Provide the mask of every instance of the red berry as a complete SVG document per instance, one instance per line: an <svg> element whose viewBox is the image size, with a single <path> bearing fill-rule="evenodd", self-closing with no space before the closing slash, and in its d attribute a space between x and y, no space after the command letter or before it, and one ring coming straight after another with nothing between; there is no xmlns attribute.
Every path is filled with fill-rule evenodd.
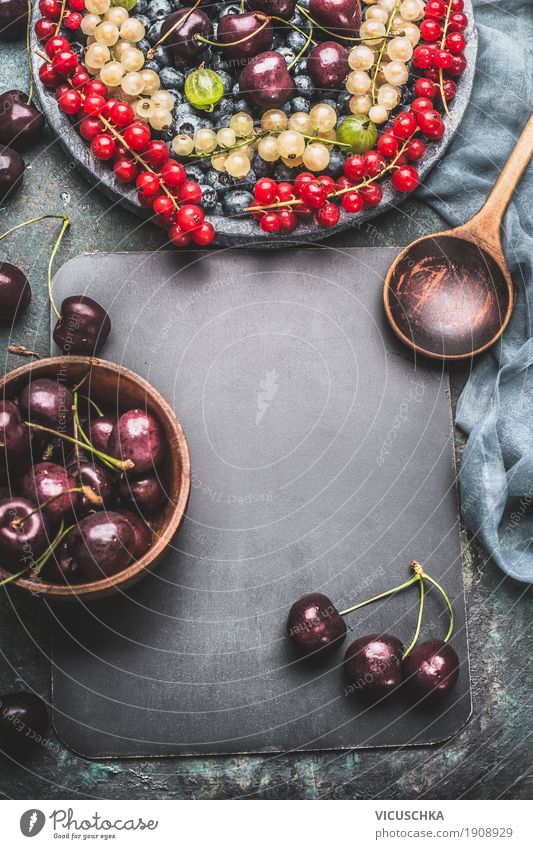
<svg viewBox="0 0 533 849"><path fill-rule="evenodd" d="M96 136L104 130L104 126L99 118L86 118L81 121L79 128L80 135L88 141L92 141Z"/></svg>
<svg viewBox="0 0 533 849"><path fill-rule="evenodd" d="M414 87L415 93L418 97L424 97L433 100L437 93L437 86L430 80L424 77L420 77L422 78L417 79Z"/></svg>
<svg viewBox="0 0 533 849"><path fill-rule="evenodd" d="M39 5L39 10L44 17L52 21L59 21L61 14L61 3L57 0L40 0Z"/></svg>
<svg viewBox="0 0 533 849"><path fill-rule="evenodd" d="M445 79L443 82L444 98L447 103L451 101L455 98L457 90L457 85L453 80L449 79ZM439 98L442 102L442 94L439 89Z"/></svg>
<svg viewBox="0 0 533 849"><path fill-rule="evenodd" d="M452 66L453 62L453 55L449 51L440 49L435 52L434 63L435 67L439 69L446 70Z"/></svg>
<svg viewBox="0 0 533 849"><path fill-rule="evenodd" d="M463 34L459 32L452 32L447 35L445 42L445 46L451 53L455 55L462 54L466 46L466 40Z"/></svg>
<svg viewBox="0 0 533 849"><path fill-rule="evenodd" d="M302 172L295 178L294 185L294 191L297 196L301 196L301 187L306 183L314 181L315 177L312 173L308 172Z"/></svg>
<svg viewBox="0 0 533 849"><path fill-rule="evenodd" d="M83 17L79 12L70 12L64 16L62 24L63 26L72 31L76 30L80 27Z"/></svg>
<svg viewBox="0 0 533 849"><path fill-rule="evenodd" d="M55 95L56 98L59 102L60 97L66 93L71 91L71 87L66 83L62 83L56 88Z"/></svg>
<svg viewBox="0 0 533 849"><path fill-rule="evenodd" d="M451 0L450 4L452 12L454 12L463 11L464 7L464 0Z"/></svg>
<svg viewBox="0 0 533 849"><path fill-rule="evenodd" d="M91 79L87 84L84 90L84 94L87 96L95 95L99 95L103 97L107 97L107 88L104 83L99 80Z"/></svg>
<svg viewBox="0 0 533 849"><path fill-rule="evenodd" d="M281 202L292 200L296 197L293 184L288 182L281 182L277 185L276 192L276 199Z"/></svg>
<svg viewBox="0 0 533 849"><path fill-rule="evenodd" d="M422 133L428 138L434 140L441 138L445 130L444 123L439 113L434 110L428 110L427 112L419 113L417 114L418 125Z"/></svg>
<svg viewBox="0 0 533 849"><path fill-rule="evenodd" d="M300 191L300 195L305 204L313 208L319 208L326 202L329 191L327 187L320 183L316 180L303 184Z"/></svg>
<svg viewBox="0 0 533 849"><path fill-rule="evenodd" d="M169 241L176 247L181 248L185 247L190 244L191 238L191 233L183 231L179 226L180 225L175 224L170 228L168 236L169 236Z"/></svg>
<svg viewBox="0 0 533 849"><path fill-rule="evenodd" d="M85 97L83 104L83 110L85 114L93 117L102 114L103 110L106 105L106 99L100 95L90 95Z"/></svg>
<svg viewBox="0 0 533 849"><path fill-rule="evenodd" d="M127 183L132 182L137 177L138 169L135 160L123 158L115 162L114 169L114 173L117 180L122 183Z"/></svg>
<svg viewBox="0 0 533 849"><path fill-rule="evenodd" d="M294 231L298 224L298 218L293 210L286 208L279 211L278 215L281 232L288 234Z"/></svg>
<svg viewBox="0 0 533 849"><path fill-rule="evenodd" d="M191 232L192 240L198 245L204 247L212 243L215 236L215 231L213 225L208 222L203 222L201 225Z"/></svg>
<svg viewBox="0 0 533 849"><path fill-rule="evenodd" d="M453 55L453 62L452 66L448 70L448 74L451 76L459 76L463 73L467 66L467 59L462 55Z"/></svg>
<svg viewBox="0 0 533 849"><path fill-rule="evenodd" d="M183 185L186 180L186 174L185 170L181 164L174 160L171 160L166 162L162 169L161 174L166 186L170 189L176 189Z"/></svg>
<svg viewBox="0 0 533 849"><path fill-rule="evenodd" d="M378 177L386 166L385 158L377 151L371 150L364 154L367 175L370 177Z"/></svg>
<svg viewBox="0 0 533 849"><path fill-rule="evenodd" d="M115 101L110 111L110 120L118 127L124 128L133 122L135 115L132 107L127 103Z"/></svg>
<svg viewBox="0 0 533 849"><path fill-rule="evenodd" d="M279 232L281 229L281 223L278 214L271 212L264 214L260 220L260 224L261 228L264 232L271 233Z"/></svg>
<svg viewBox="0 0 533 849"><path fill-rule="evenodd" d="M314 210L310 207L305 204L300 203L293 208L299 218L301 218L305 220L314 217Z"/></svg>
<svg viewBox="0 0 533 849"><path fill-rule="evenodd" d="M355 183L364 178L366 174L366 163L362 156L355 154L348 157L345 161L343 167L344 174L350 181Z"/></svg>
<svg viewBox="0 0 533 849"><path fill-rule="evenodd" d="M81 12L85 10L85 0L68 0L68 5L70 9Z"/></svg>
<svg viewBox="0 0 533 849"><path fill-rule="evenodd" d="M65 38L61 36L52 36L47 42L45 47L45 51L47 55L51 58L57 53L62 50L70 50L70 45L69 41Z"/></svg>
<svg viewBox="0 0 533 849"><path fill-rule="evenodd" d="M377 149L380 154L386 157L394 157L398 151L398 140L390 133L383 133L381 137L378 140L377 145Z"/></svg>
<svg viewBox="0 0 533 849"><path fill-rule="evenodd" d="M171 199L165 195L161 195L153 199L153 210L158 219L169 218L173 216L175 212L175 206Z"/></svg>
<svg viewBox="0 0 533 849"><path fill-rule="evenodd" d="M66 77L73 73L77 67L78 61L75 53L71 50L60 50L59 52L55 53L52 59L52 67L57 74L61 76Z"/></svg>
<svg viewBox="0 0 533 849"><path fill-rule="evenodd" d="M430 110L433 108L432 100L426 97L417 97L411 102L410 107L412 112L422 112Z"/></svg>
<svg viewBox="0 0 533 849"><path fill-rule="evenodd" d="M440 70L434 67L424 70L425 77L438 84L440 80Z"/></svg>
<svg viewBox="0 0 533 849"><path fill-rule="evenodd" d="M405 165L393 170L392 179L391 178L392 184L395 189L400 192L409 192L414 190L419 184L419 178L418 173L414 167L409 165Z"/></svg>
<svg viewBox="0 0 533 849"><path fill-rule="evenodd" d="M468 18L463 13L459 12L455 12L450 16L448 26L450 32L463 32L466 28L468 24Z"/></svg>
<svg viewBox="0 0 533 849"><path fill-rule="evenodd" d="M101 113L104 118L110 120L111 111L118 101L114 98L110 98L105 101L104 106Z"/></svg>
<svg viewBox="0 0 533 849"><path fill-rule="evenodd" d="M317 177L319 182L328 187L328 192L330 193L334 191L336 187L335 180L331 176L324 174Z"/></svg>
<svg viewBox="0 0 533 849"><path fill-rule="evenodd" d="M180 186L178 198L180 202L183 203L197 204L201 202L202 196L202 192L200 186L195 182L191 180L187 180Z"/></svg>
<svg viewBox="0 0 533 849"><path fill-rule="evenodd" d="M144 155L145 160L150 164L159 167L163 166L169 158L170 153L167 144L160 140L151 140Z"/></svg>
<svg viewBox="0 0 533 849"><path fill-rule="evenodd" d="M34 27L36 36L41 42L45 42L55 33L56 25L51 21L45 18L40 18L36 23Z"/></svg>
<svg viewBox="0 0 533 849"><path fill-rule="evenodd" d="M338 223L340 216L340 210L336 203L331 202L327 202L317 211L316 216L317 222L324 227L333 227Z"/></svg>
<svg viewBox="0 0 533 849"><path fill-rule="evenodd" d="M359 192L355 191L350 191L342 196L342 205L345 210L350 213L353 214L359 213L363 207L363 198Z"/></svg>
<svg viewBox="0 0 533 849"><path fill-rule="evenodd" d="M254 189L254 199L261 205L268 205L274 202L276 199L277 184L272 178L265 177L258 180Z"/></svg>
<svg viewBox="0 0 533 849"><path fill-rule="evenodd" d="M100 135L95 136L91 143L91 149L96 158L104 161L113 158L116 145L114 139L109 135L105 133L98 134Z"/></svg>
<svg viewBox="0 0 533 849"><path fill-rule="evenodd" d="M150 141L150 129L144 124L138 122L129 125L124 131L123 136L128 147L135 152L144 152Z"/></svg>
<svg viewBox="0 0 533 849"><path fill-rule="evenodd" d="M416 67L422 69L429 69L433 64L435 49L432 45L426 44L428 45L418 45L413 52L412 64Z"/></svg>
<svg viewBox="0 0 533 849"><path fill-rule="evenodd" d="M352 181L349 180L345 175L341 175L336 181L336 187L339 191L340 190L350 187L352 185Z"/></svg>
<svg viewBox="0 0 533 849"><path fill-rule="evenodd" d="M202 209L198 206L194 204L186 204L179 209L177 215L177 223L184 231L191 231L204 222L204 214Z"/></svg>
<svg viewBox="0 0 533 849"><path fill-rule="evenodd" d="M82 89L90 79L88 72L82 69L75 72L71 78L71 84L73 88L78 89Z"/></svg>
<svg viewBox="0 0 533 849"><path fill-rule="evenodd" d="M383 193L379 183L372 183L367 186L360 187L359 192L363 199L364 205L366 207L372 208L378 206L382 199Z"/></svg>
<svg viewBox="0 0 533 849"><path fill-rule="evenodd" d="M81 94L77 91L70 89L63 93L62 93L58 99L59 107L65 114L72 115L76 114L80 109L82 105L82 99Z"/></svg>
<svg viewBox="0 0 533 849"><path fill-rule="evenodd" d="M157 194L160 188L160 181L158 176L148 171L142 171L136 179L136 186L139 194L144 195L145 197L158 195Z"/></svg>
<svg viewBox="0 0 533 849"><path fill-rule="evenodd" d="M409 141L405 152L408 159L412 161L417 161L421 159L425 153L426 147L424 143L420 138L414 138Z"/></svg>
<svg viewBox="0 0 533 849"><path fill-rule="evenodd" d="M426 18L432 18L430 19L440 20L444 18L446 13L446 7L442 0L428 0L425 7L424 13Z"/></svg>
<svg viewBox="0 0 533 849"><path fill-rule="evenodd" d="M403 112L398 114L394 120L392 127L392 133L398 138L404 140L410 138L417 128L417 122L415 116L409 112Z"/></svg>
<svg viewBox="0 0 533 849"><path fill-rule="evenodd" d="M438 40L442 37L442 27L436 20L426 19L421 22L420 27L420 33L423 40L427 42L434 42Z"/></svg>

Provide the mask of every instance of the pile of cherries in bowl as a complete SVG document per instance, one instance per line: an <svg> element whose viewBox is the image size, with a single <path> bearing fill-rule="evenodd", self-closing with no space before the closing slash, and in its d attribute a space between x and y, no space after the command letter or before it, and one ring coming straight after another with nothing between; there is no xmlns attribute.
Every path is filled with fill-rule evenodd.
<svg viewBox="0 0 533 849"><path fill-rule="evenodd" d="M109 578L140 559L152 545L153 535L150 522L170 499L161 469L169 450L164 430L157 418L145 409L131 408L111 412L101 408L86 392L86 381L82 379L76 386L68 385L58 377L34 376L13 398L0 400L0 563L6 584L22 575L54 584L82 584Z"/></svg>

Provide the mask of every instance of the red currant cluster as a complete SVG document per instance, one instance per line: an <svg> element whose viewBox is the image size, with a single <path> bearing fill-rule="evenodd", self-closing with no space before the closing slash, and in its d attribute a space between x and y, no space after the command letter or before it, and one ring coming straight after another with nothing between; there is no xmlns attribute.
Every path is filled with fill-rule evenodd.
<svg viewBox="0 0 533 849"><path fill-rule="evenodd" d="M61 0L40 0L39 7L41 14L44 16L35 23L35 31L38 38L41 42L45 42L58 31L58 24L71 31L75 31L80 28L83 16L85 12L85 0L68 0L66 6L65 10L63 10Z"/></svg>
<svg viewBox="0 0 533 849"><path fill-rule="evenodd" d="M412 61L414 66L424 71L426 79L437 85L423 89L423 80L418 80L421 95L432 98L437 97L446 105L456 96L457 86L453 78L459 78L467 66L467 61L463 54L467 43L464 34L468 24L468 19L463 10L464 4L463 0L428 0L425 7L425 17L420 25L421 43L415 48Z"/></svg>
<svg viewBox="0 0 533 849"><path fill-rule="evenodd" d="M60 108L64 113L76 120L79 133L90 144L92 153L98 160L112 162L116 179L122 183L136 183L139 203L145 208L152 209L157 223L168 230L170 242L177 247L185 247L192 242L203 247L213 242L215 234L212 224L206 221L201 205L202 193L198 184L188 178L184 167L170 156L169 148L165 142L152 138L149 125L135 119L135 113L128 103L109 97L107 86L100 80L92 79L86 69L78 60L67 39L56 33L58 22L63 26L66 18L75 13L80 5L84 8L84 3L79 0L67 0L71 10L61 19L62 4L56 0L40 0L40 10L45 17L37 22L36 29L39 39L43 42L47 59L38 70L41 81L48 89L53 89Z"/></svg>

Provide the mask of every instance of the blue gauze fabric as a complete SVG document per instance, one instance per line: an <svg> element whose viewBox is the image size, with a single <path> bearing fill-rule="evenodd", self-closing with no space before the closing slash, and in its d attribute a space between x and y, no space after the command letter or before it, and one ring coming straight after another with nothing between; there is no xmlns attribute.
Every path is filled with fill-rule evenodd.
<svg viewBox="0 0 533 849"><path fill-rule="evenodd" d="M475 365L458 403L456 423L468 436L460 472L462 516L468 529L480 539L487 551L504 572L518 580L531 583L533 579L533 349L532 326L533 304L533 167L530 163L506 215L502 235L505 253L518 294L512 318L501 342L481 357ZM479 210L490 191L533 109L533 0L515 0L511 3L474 0L474 11L479 34L479 47L476 75L471 101L457 135L439 168L434 170L418 194L453 226L465 222Z"/></svg>

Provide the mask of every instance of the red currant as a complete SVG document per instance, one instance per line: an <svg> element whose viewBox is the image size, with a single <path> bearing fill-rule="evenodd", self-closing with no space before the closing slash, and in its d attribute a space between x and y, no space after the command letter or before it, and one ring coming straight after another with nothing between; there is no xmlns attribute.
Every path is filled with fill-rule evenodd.
<svg viewBox="0 0 533 849"><path fill-rule="evenodd" d="M322 184L328 187L329 194L335 190L335 180L330 176L325 174L318 177L318 181Z"/></svg>
<svg viewBox="0 0 533 849"><path fill-rule="evenodd" d="M367 175L370 177L378 177L386 166L385 158L378 152L374 150L371 150L364 154Z"/></svg>
<svg viewBox="0 0 533 849"><path fill-rule="evenodd" d="M191 232L192 240L198 245L204 247L212 243L215 237L215 231L212 224L204 221L203 223Z"/></svg>
<svg viewBox="0 0 533 849"><path fill-rule="evenodd" d="M326 202L322 207L318 209L316 216L317 222L324 227L333 227L338 223L340 216L340 208L334 203L330 202Z"/></svg>
<svg viewBox="0 0 533 849"><path fill-rule="evenodd" d="M99 95L103 97L107 97L107 88L104 83L99 80L91 79L87 84L84 90L84 94L87 96L95 95Z"/></svg>
<svg viewBox="0 0 533 849"><path fill-rule="evenodd" d="M278 216L280 224L280 228L282 232L288 234L293 232L296 228L298 224L298 218L293 210L286 208L279 211Z"/></svg>
<svg viewBox="0 0 533 849"><path fill-rule="evenodd" d="M446 70L452 66L453 62L453 55L449 51L438 49L435 53L434 61L435 67L439 69Z"/></svg>
<svg viewBox="0 0 533 849"><path fill-rule="evenodd" d="M329 193L328 188L320 183L316 179L307 183L303 184L300 191L300 195L305 204L313 208L320 208L326 201Z"/></svg>
<svg viewBox="0 0 533 849"><path fill-rule="evenodd" d="M117 180L122 183L129 183L136 179L138 171L135 161L131 159L122 158L115 162L114 169L114 173Z"/></svg>
<svg viewBox="0 0 533 849"><path fill-rule="evenodd" d="M418 138L414 138L409 141L405 152L408 159L412 161L416 161L420 160L423 156L426 150L426 146L422 140Z"/></svg>
<svg viewBox="0 0 533 849"><path fill-rule="evenodd" d="M91 149L96 158L104 161L113 158L115 151L116 144L112 136L105 133L101 133L93 138L91 145Z"/></svg>
<svg viewBox="0 0 533 849"><path fill-rule="evenodd" d="M160 187L160 180L158 176L148 171L142 171L136 179L136 187L139 193L140 194L146 197L150 196L154 196L158 194Z"/></svg>
<svg viewBox="0 0 533 849"><path fill-rule="evenodd" d="M90 95L85 97L83 104L83 110L86 115L93 116L98 116L102 113L106 104L105 98L99 95Z"/></svg>
<svg viewBox="0 0 533 849"><path fill-rule="evenodd" d="M39 10L44 17L52 21L59 21L61 14L61 3L57 0L40 0L39 5Z"/></svg>
<svg viewBox="0 0 533 849"><path fill-rule="evenodd" d="M191 238L191 233L183 231L179 225L175 224L170 228L168 236L169 236L169 241L176 247L181 248L185 247L190 244Z"/></svg>
<svg viewBox="0 0 533 849"><path fill-rule="evenodd" d="M146 149L150 141L150 129L144 124L138 122L129 125L124 131L123 136L127 146L132 150L136 152L144 152Z"/></svg>
<svg viewBox="0 0 533 849"><path fill-rule="evenodd" d="M440 79L440 72L438 68L432 67L424 71L425 76L435 83L439 83Z"/></svg>
<svg viewBox="0 0 533 849"><path fill-rule="evenodd" d="M254 189L254 199L261 205L268 205L274 202L276 198L277 184L272 178L265 177L258 180Z"/></svg>
<svg viewBox="0 0 533 849"><path fill-rule="evenodd" d="M80 109L82 105L82 99L81 94L77 91L70 89L60 95L58 99L59 107L65 114L72 115L76 114Z"/></svg>
<svg viewBox="0 0 533 849"><path fill-rule="evenodd" d="M445 79L443 82L444 96L446 103L450 102L455 98L457 90L457 85L453 80L449 79ZM439 97L442 101L442 95L439 90Z"/></svg>
<svg viewBox="0 0 533 849"><path fill-rule="evenodd" d="M435 140L441 138L445 130L444 123L439 113L434 110L428 110L427 112L419 113L417 114L418 125L421 131L428 139Z"/></svg>
<svg viewBox="0 0 533 849"><path fill-rule="evenodd" d="M277 185L276 192L276 199L281 202L289 201L295 198L295 194L293 184L288 182L281 182Z"/></svg>
<svg viewBox="0 0 533 849"><path fill-rule="evenodd" d="M306 183L314 181L315 177L312 173L308 172L302 172L295 178L294 185L294 191L297 196L301 196L301 187Z"/></svg>
<svg viewBox="0 0 533 849"><path fill-rule="evenodd" d="M404 140L410 138L417 128L417 122L415 116L409 112L402 112L397 115L393 122L392 129L392 133L398 138Z"/></svg>
<svg viewBox="0 0 533 849"><path fill-rule="evenodd" d="M75 11L83 12L85 9L85 0L68 0L68 4L69 8Z"/></svg>
<svg viewBox="0 0 533 849"><path fill-rule="evenodd" d="M60 50L53 55L52 62L52 69L60 76L66 77L73 73L77 67L78 61L75 53L71 50Z"/></svg>
<svg viewBox="0 0 533 849"><path fill-rule="evenodd" d="M281 223L278 214L273 212L269 212L264 214L260 220L260 224L261 228L264 232L271 233L275 233L281 231Z"/></svg>
<svg viewBox="0 0 533 849"><path fill-rule="evenodd" d="M168 147L164 141L153 139L149 144L144 155L145 160L150 164L158 168L164 165L168 160L170 155Z"/></svg>
<svg viewBox="0 0 533 849"><path fill-rule="evenodd" d="M55 33L56 25L51 21L45 18L40 18L36 23L34 29L35 29L35 33L40 42L44 42L48 40Z"/></svg>
<svg viewBox="0 0 533 849"><path fill-rule="evenodd" d="M463 34L459 32L452 32L447 35L445 42L445 46L451 53L455 55L462 54L466 46L466 40Z"/></svg>
<svg viewBox="0 0 533 849"><path fill-rule="evenodd" d="M428 0L425 7L424 13L426 18L432 18L430 19L440 20L444 18L446 13L446 7L442 0Z"/></svg>
<svg viewBox="0 0 533 849"><path fill-rule="evenodd" d="M204 222L204 214L202 209L198 206L194 204L186 204L179 209L177 215L177 223L184 231L191 231Z"/></svg>
<svg viewBox="0 0 533 849"><path fill-rule="evenodd" d="M415 113L427 111L432 109L433 105L432 100L426 97L417 97L412 101L410 105L411 111Z"/></svg>
<svg viewBox="0 0 533 849"><path fill-rule="evenodd" d="M453 55L453 62L452 66L448 70L448 74L451 76L459 76L463 73L467 66L467 59L462 55Z"/></svg>
<svg viewBox="0 0 533 849"><path fill-rule="evenodd" d="M99 118L86 118L81 121L79 128L80 135L87 141L91 141L100 133L104 130L104 126Z"/></svg>
<svg viewBox="0 0 533 849"><path fill-rule="evenodd" d="M379 153L386 157L394 157L398 151L398 140L390 133L383 133L377 141L377 149Z"/></svg>
<svg viewBox="0 0 533 849"><path fill-rule="evenodd" d="M314 217L314 210L306 204L301 203L295 206L294 210L299 218L301 218L305 220Z"/></svg>
<svg viewBox="0 0 533 849"><path fill-rule="evenodd" d="M415 93L417 97L425 97L431 100L436 96L437 92L437 86L430 80L424 77L420 77L422 78L417 79L414 87Z"/></svg>
<svg viewBox="0 0 533 849"><path fill-rule="evenodd" d="M178 198L181 203L197 204L201 202L202 196L202 192L200 186L195 182L191 180L187 180L180 186Z"/></svg>
<svg viewBox="0 0 533 849"><path fill-rule="evenodd" d="M428 45L420 45L416 47L413 53L412 63L416 67L422 69L429 69L433 64L435 49L432 45L426 44Z"/></svg>
<svg viewBox="0 0 533 849"><path fill-rule="evenodd" d="M450 5L452 12L462 12L464 8L464 0L451 0L451 1Z"/></svg>
<svg viewBox="0 0 533 849"><path fill-rule="evenodd" d="M442 27L437 21L430 19L426 19L421 22L420 27L420 34L423 40L427 42L434 42L438 40L442 37Z"/></svg>
<svg viewBox="0 0 533 849"><path fill-rule="evenodd" d="M468 24L468 18L463 13L459 12L455 12L450 16L449 21L448 27L450 32L463 32L466 28Z"/></svg>
<svg viewBox="0 0 533 849"><path fill-rule="evenodd" d="M171 199L165 195L160 195L154 198L152 205L154 213L159 217L171 217L175 212L175 206Z"/></svg>
<svg viewBox="0 0 533 849"><path fill-rule="evenodd" d="M88 72L84 70L77 70L71 78L71 84L73 88L78 89L82 89L90 79Z"/></svg>
<svg viewBox="0 0 533 849"><path fill-rule="evenodd" d="M355 154L348 157L345 161L343 167L344 174L350 181L355 183L364 178L366 174L366 163L362 156Z"/></svg>
<svg viewBox="0 0 533 849"><path fill-rule="evenodd" d="M185 170L181 164L174 160L170 160L165 163L161 172L162 178L166 185L170 189L177 189L185 183L186 179L186 174Z"/></svg>
<svg viewBox="0 0 533 849"><path fill-rule="evenodd" d="M118 127L124 128L133 122L135 114L130 104L119 101L116 101L110 111L110 120Z"/></svg>
<svg viewBox="0 0 533 849"><path fill-rule="evenodd" d="M345 175L341 175L336 181L336 189L341 190L352 186L352 181L349 180Z"/></svg>
<svg viewBox="0 0 533 849"><path fill-rule="evenodd" d="M363 198L359 192L355 191L346 192L342 197L342 205L345 210L350 213L353 214L359 213L363 207Z"/></svg>
<svg viewBox="0 0 533 849"><path fill-rule="evenodd" d="M67 39L61 36L52 36L47 42L45 47L45 51L47 55L51 58L57 53L62 50L70 50L70 44Z"/></svg>
<svg viewBox="0 0 533 849"><path fill-rule="evenodd" d="M76 30L80 27L83 17L79 12L70 12L64 16L62 24L63 26L72 31Z"/></svg>
<svg viewBox="0 0 533 849"><path fill-rule="evenodd" d="M367 186L360 187L359 192L363 199L364 205L366 207L372 208L378 206L382 199L383 195L382 189L378 183L372 183Z"/></svg>
<svg viewBox="0 0 533 849"><path fill-rule="evenodd" d="M414 167L409 165L404 165L396 169L394 169L391 180L393 187L400 192L411 192L419 185L419 178L418 173Z"/></svg>

